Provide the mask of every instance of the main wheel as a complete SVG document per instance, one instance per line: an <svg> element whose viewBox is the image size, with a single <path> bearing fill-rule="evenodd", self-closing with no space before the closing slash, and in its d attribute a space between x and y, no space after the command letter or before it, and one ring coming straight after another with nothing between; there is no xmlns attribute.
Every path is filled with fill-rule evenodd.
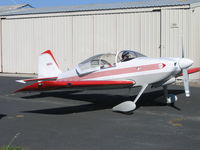
<svg viewBox="0 0 200 150"><path fill-rule="evenodd" d="M178 97L176 95L172 94L168 94L166 100L167 105L168 104L172 104L176 102L178 99Z"/></svg>

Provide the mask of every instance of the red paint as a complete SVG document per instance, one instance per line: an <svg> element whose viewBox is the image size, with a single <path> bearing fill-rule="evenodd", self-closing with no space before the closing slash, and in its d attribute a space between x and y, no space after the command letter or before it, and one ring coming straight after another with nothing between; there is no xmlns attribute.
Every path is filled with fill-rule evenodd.
<svg viewBox="0 0 200 150"><path fill-rule="evenodd" d="M31 85L30 85L16 91L16 92L29 91L41 91L52 90L64 88L81 87L100 86L117 85L133 85L136 83L133 81L44 81L42 82L35 83Z"/></svg>
<svg viewBox="0 0 200 150"><path fill-rule="evenodd" d="M147 71L150 71L164 68L167 65L163 64L162 63L162 68L160 68L160 63L158 64L144 65L142 66L132 67L117 69L104 71L92 73L84 76L82 77L77 76L69 77L61 79L58 80L63 81L67 81L65 80L70 81L68 80L73 81L78 81L82 80L95 78L108 76L117 75L132 73Z"/></svg>
<svg viewBox="0 0 200 150"><path fill-rule="evenodd" d="M52 58L58 67L59 67L59 66L56 60L51 51L52 50L48 50L46 51L42 53L41 52L41 56L43 54L49 54Z"/></svg>
<svg viewBox="0 0 200 150"><path fill-rule="evenodd" d="M167 64L162 64L162 68L164 68L166 65Z"/></svg>
<svg viewBox="0 0 200 150"><path fill-rule="evenodd" d="M192 68L187 70L188 74L190 74L195 73L200 71L200 67L196 67L198 68ZM181 73L180 76L183 76L183 73Z"/></svg>
<svg viewBox="0 0 200 150"><path fill-rule="evenodd" d="M199 72L200 70L200 68L190 68L192 69L188 69L188 74L193 74L191 73Z"/></svg>

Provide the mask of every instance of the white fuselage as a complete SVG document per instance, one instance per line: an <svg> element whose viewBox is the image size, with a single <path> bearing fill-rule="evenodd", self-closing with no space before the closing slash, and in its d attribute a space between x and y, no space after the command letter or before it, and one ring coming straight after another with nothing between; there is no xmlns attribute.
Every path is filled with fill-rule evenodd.
<svg viewBox="0 0 200 150"><path fill-rule="evenodd" d="M178 71L177 70L176 64L174 60L169 58L155 58L143 57L139 57L129 61L116 63L116 65L108 68L100 69L96 71L84 74L85 75L80 75L77 70L79 70L77 68L78 66L74 68L59 75L58 78L59 81L72 81L91 80L110 80L114 81L121 80L132 80L136 82L135 86L140 86L140 85L157 83L158 82L168 80L172 74L173 74Z"/></svg>

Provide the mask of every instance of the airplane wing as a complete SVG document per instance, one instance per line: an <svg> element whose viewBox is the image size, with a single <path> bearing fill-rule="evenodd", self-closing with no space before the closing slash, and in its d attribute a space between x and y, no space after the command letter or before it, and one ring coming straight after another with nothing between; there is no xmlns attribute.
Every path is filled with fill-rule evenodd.
<svg viewBox="0 0 200 150"><path fill-rule="evenodd" d="M200 71L200 67L195 67L197 68L191 68L187 70L187 73L190 74L195 73ZM178 76L183 76L183 73L182 73Z"/></svg>
<svg viewBox="0 0 200 150"><path fill-rule="evenodd" d="M30 79L16 80L16 82L22 83L26 84L25 83L33 81L44 81L48 80L49 81L55 80L58 78L56 77L50 77L48 78L38 78Z"/></svg>
<svg viewBox="0 0 200 150"><path fill-rule="evenodd" d="M133 81L129 81L125 80L127 81L43 81L39 82L26 86L25 87L20 89L14 92L32 91L41 91L56 90L61 89L84 88L91 88L89 89L99 88L99 87L104 89L109 88L126 87L130 87L134 85L136 83Z"/></svg>
<svg viewBox="0 0 200 150"><path fill-rule="evenodd" d="M190 74L195 73L200 71L200 70L199 66L198 68L192 68L187 70L188 74Z"/></svg>

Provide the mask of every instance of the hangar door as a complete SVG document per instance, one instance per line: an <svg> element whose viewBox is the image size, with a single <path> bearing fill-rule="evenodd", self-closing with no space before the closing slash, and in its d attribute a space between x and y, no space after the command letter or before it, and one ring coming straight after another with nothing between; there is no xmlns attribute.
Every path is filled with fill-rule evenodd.
<svg viewBox="0 0 200 150"><path fill-rule="evenodd" d="M162 48L162 54L160 54L164 57L182 57L182 56L184 52L185 57L188 57L189 55L189 41L188 36L189 38L189 16L188 11L190 10L180 9L164 9L166 10L162 10L162 18L161 22L162 26L162 39L162 44L161 50Z"/></svg>
<svg viewBox="0 0 200 150"><path fill-rule="evenodd" d="M2 35L1 37L2 33L2 22L0 18L0 72L3 72L2 67Z"/></svg>
<svg viewBox="0 0 200 150"><path fill-rule="evenodd" d="M32 18L4 19L2 22L2 44L3 66L3 72L20 73L37 73L37 57L43 50L51 49L55 55L62 71L72 67L83 60L92 55L103 53L116 52L125 49L129 49L138 51L148 56L156 57L160 56L160 11L152 11L150 12L137 12L114 14L78 15L80 16L67 16L40 18Z"/></svg>
<svg viewBox="0 0 200 150"><path fill-rule="evenodd" d="M118 50L125 49L130 49L138 51L148 56L153 57L160 57L160 28L160 11L155 11L151 12L144 12L125 14L119 14L117 17L117 23L118 21L117 28L118 32L117 33L117 48Z"/></svg>

